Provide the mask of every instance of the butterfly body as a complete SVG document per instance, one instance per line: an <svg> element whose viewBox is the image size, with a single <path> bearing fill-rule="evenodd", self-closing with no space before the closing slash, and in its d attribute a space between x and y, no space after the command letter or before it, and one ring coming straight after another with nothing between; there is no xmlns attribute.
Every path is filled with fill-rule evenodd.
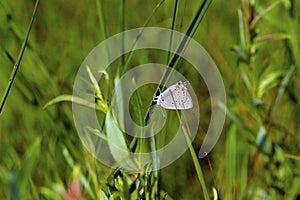
<svg viewBox="0 0 300 200"><path fill-rule="evenodd" d="M186 110L192 108L193 106L192 98L188 92L186 85L186 82L184 82L180 81L166 89L165 91L158 96L154 98L154 102L157 102L157 106L158 105L166 109L177 110L175 109L182 110Z"/></svg>

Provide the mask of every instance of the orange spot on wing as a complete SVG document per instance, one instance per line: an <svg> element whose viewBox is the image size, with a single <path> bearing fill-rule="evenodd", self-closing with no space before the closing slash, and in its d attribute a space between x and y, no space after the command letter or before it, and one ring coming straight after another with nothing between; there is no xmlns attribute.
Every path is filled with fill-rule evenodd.
<svg viewBox="0 0 300 200"><path fill-rule="evenodd" d="M186 92L184 87L181 88L181 89L184 96L186 95Z"/></svg>

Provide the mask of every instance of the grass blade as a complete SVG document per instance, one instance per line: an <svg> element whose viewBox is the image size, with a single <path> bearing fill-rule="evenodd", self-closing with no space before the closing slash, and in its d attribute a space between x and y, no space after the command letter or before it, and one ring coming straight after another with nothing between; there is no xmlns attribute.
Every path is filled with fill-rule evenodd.
<svg viewBox="0 0 300 200"><path fill-rule="evenodd" d="M258 87L258 91L257 94L258 98L262 98L262 97L266 91L272 88L278 84L279 80L279 78L286 72L282 70L278 70L273 72L272 72L265 77L261 80Z"/></svg>
<svg viewBox="0 0 300 200"><path fill-rule="evenodd" d="M232 124L228 132L228 135L226 141L226 179L228 179L226 186L227 194L229 196L225 196L226 198L224 199L235 199L235 195L237 194L231 191L235 191L235 186L237 169L236 168L237 164L236 159L237 161L237 141L236 143L237 138L236 133L237 135L237 126L236 124Z"/></svg>
<svg viewBox="0 0 300 200"><path fill-rule="evenodd" d="M275 102L272 109L271 115L271 117L278 106L282 96L289 82L289 81L294 73L296 69L296 68L293 64L290 68L289 72L287 74L283 79L281 83L280 87L278 91L278 93L276 97Z"/></svg>
<svg viewBox="0 0 300 200"><path fill-rule="evenodd" d="M26 48L29 36L36 14L38 7L40 1L38 0L37 0L35 5L32 17L24 40L22 44L22 46L19 54L10 76L9 81L9 82L6 88L0 104L0 114L2 110L4 105L7 98L12 85L15 78L21 62Z"/></svg>
<svg viewBox="0 0 300 200"><path fill-rule="evenodd" d="M149 17L147 19L143 25L142 27L146 27L149 23L154 15L160 7L164 2L166 0L161 0L156 6ZM130 51L127 57L123 66L123 68L121 72L124 73L126 72L129 66L129 63L133 56L134 52L135 51ZM143 32L143 28L135 40L132 45L132 48L133 50L136 45L139 39Z"/></svg>
<svg viewBox="0 0 300 200"><path fill-rule="evenodd" d="M206 12L212 1L213 0L205 0L201 5L193 19L188 29L185 34L188 37L183 38L183 39L180 44L174 55L168 65L169 66L173 69L175 69L177 64L179 61L181 57L180 56L184 51L184 50L187 46L189 42L189 40L195 33ZM163 77L161 81L161 85L164 85L170 76L172 70L167 70ZM158 92L158 88L156 92L157 93Z"/></svg>
<svg viewBox="0 0 300 200"><path fill-rule="evenodd" d="M74 96L66 94L62 95L61 95L54 98L45 104L43 108L45 109L46 108L49 106L60 102L67 101L71 102L88 107L94 109L101 111L105 113L108 111L108 107L106 105L102 104L96 104L81 98Z"/></svg>
<svg viewBox="0 0 300 200"><path fill-rule="evenodd" d="M19 170L17 180L19 191L20 198L21 197L27 199L29 193L28 193L30 185L31 175L33 171L35 162L40 151L40 148L41 138L37 138L34 142L29 148L26 152L22 163L22 167L20 171Z"/></svg>

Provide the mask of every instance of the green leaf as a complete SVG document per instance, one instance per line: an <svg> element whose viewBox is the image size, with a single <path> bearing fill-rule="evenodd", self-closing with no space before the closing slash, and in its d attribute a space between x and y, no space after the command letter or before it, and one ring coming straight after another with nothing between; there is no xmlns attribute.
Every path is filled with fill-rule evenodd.
<svg viewBox="0 0 300 200"><path fill-rule="evenodd" d="M34 165L36 161L38 155L40 151L40 148L41 138L38 137L34 142L29 148L26 152L22 163L22 166L17 176L17 182L19 190L19 196L23 198L21 199L27 199L29 198L28 193L31 180L31 175L34 170Z"/></svg>
<svg viewBox="0 0 300 200"><path fill-rule="evenodd" d="M275 102L273 106L271 115L271 117L278 106L282 96L290 80L296 69L296 68L293 64L290 68L289 72L286 75L283 79L280 85L280 87L278 91L278 93L276 97Z"/></svg>
<svg viewBox="0 0 300 200"><path fill-rule="evenodd" d="M290 34L280 33L276 33L272 34L264 35L260 37L255 41L257 42L261 42L273 40L282 40L291 39L291 35Z"/></svg>
<svg viewBox="0 0 300 200"><path fill-rule="evenodd" d="M117 76L114 81L115 81L115 88L116 98L114 103L111 104L117 107L116 108L118 111L118 122L123 128L125 124L124 115L124 109L123 98L123 94L122 85L118 83L120 83L120 78Z"/></svg>
<svg viewBox="0 0 300 200"><path fill-rule="evenodd" d="M249 91L253 90L252 89L252 84L248 75L246 71L242 68L241 71L241 75L246 86Z"/></svg>
<svg viewBox="0 0 300 200"><path fill-rule="evenodd" d="M280 70L273 72L269 74L264 78L260 81L258 88L257 95L258 98L261 98L266 91L272 88L278 84L279 84L279 78L282 77L285 72L286 71Z"/></svg>
<svg viewBox="0 0 300 200"><path fill-rule="evenodd" d="M45 187L41 187L39 189L41 194L43 194L41 195L47 198L45 199L61 199L61 194L59 192L49 188ZM63 189L64 188L60 189L63 190Z"/></svg>
<svg viewBox="0 0 300 200"><path fill-rule="evenodd" d="M125 138L123 134L119 128L112 115L111 112L107 112L105 124L106 126L106 132L108 141L108 145L112 155L119 166L120 165L121 165L128 169L129 168L133 167L133 164L130 159L130 153L127 146Z"/></svg>
<svg viewBox="0 0 300 200"><path fill-rule="evenodd" d="M244 22L244 15L242 10L240 9L238 9L238 15L239 23L239 27L240 41L242 48L246 49L247 47L247 42L245 29Z"/></svg>
<svg viewBox="0 0 300 200"><path fill-rule="evenodd" d="M250 54L248 53L243 49L239 46L236 45L230 48L230 50L236 54L239 60L243 61L247 63L248 63L250 58Z"/></svg>
<svg viewBox="0 0 300 200"><path fill-rule="evenodd" d="M80 180L84 187L85 191L87 191L87 192L92 199L95 199L95 194L94 194L92 189L91 186L91 182L89 182L85 176L81 174L80 176Z"/></svg>
<svg viewBox="0 0 300 200"><path fill-rule="evenodd" d="M96 92L96 98L99 99L100 102L105 103L104 100L104 98L103 98L101 90L97 80L96 79L92 73L89 67L90 66L86 66L87 71L91 81L92 81L93 86ZM105 75L106 79L108 79L108 75L105 70L102 70L101 73L103 73Z"/></svg>
<svg viewBox="0 0 300 200"><path fill-rule="evenodd" d="M108 198L105 193L101 190L100 191L100 199L103 200L108 200Z"/></svg>
<svg viewBox="0 0 300 200"><path fill-rule="evenodd" d="M236 124L232 124L230 127L226 141L226 151L227 175L230 177L235 179L236 177L236 167L237 143L237 135L236 137L237 131L237 126Z"/></svg>
<svg viewBox="0 0 300 200"><path fill-rule="evenodd" d="M278 0L278 1L273 2L271 5L265 8L258 14L254 17L250 24L250 30L253 30L257 24L267 13L273 9L282 2L282 0Z"/></svg>
<svg viewBox="0 0 300 200"><path fill-rule="evenodd" d="M68 150L65 146L61 147L63 148L62 151L63 155L65 158L70 167L73 168L75 167L74 161Z"/></svg>

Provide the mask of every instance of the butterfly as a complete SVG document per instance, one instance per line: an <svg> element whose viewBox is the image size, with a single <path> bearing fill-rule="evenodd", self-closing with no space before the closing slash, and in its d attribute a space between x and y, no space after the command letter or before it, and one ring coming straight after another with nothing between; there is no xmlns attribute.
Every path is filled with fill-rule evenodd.
<svg viewBox="0 0 300 200"><path fill-rule="evenodd" d="M159 95L155 97L153 101L157 103L157 105L158 105L166 109L177 110L175 109L181 110L185 110L189 109L193 107L193 104L192 99L188 91L186 86L187 82L178 81L177 83L167 88L164 92Z"/></svg>

